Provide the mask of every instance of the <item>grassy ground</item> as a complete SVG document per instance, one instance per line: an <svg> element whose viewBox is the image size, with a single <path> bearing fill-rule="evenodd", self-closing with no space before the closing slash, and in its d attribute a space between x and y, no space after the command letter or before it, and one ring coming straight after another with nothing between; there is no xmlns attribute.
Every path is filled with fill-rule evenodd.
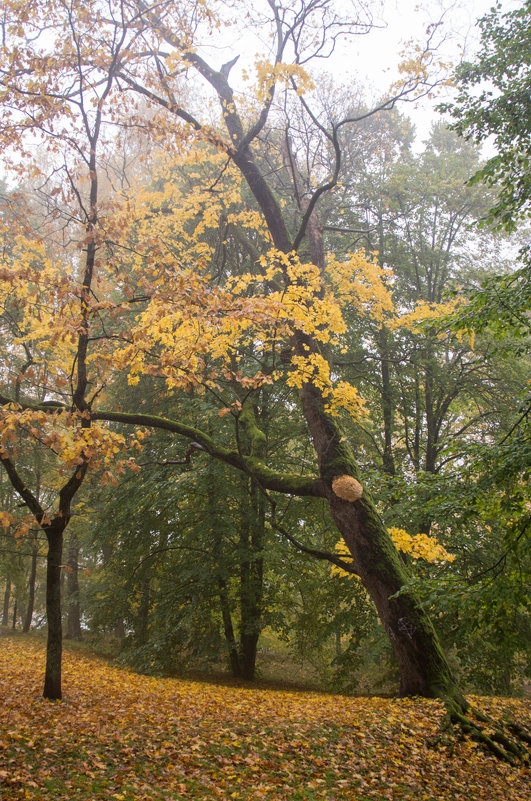
<svg viewBox="0 0 531 801"><path fill-rule="evenodd" d="M20 635L3 637L0 642L0 800L69 801L179 801L183 799L258 799L299 801L317 799L364 801L385 799L522 801L528 797L525 771L498 762L469 741L450 738L435 744L443 712L437 701L351 698L313 693L247 689L172 679L154 679L113 667L78 650L67 650L64 661L64 701L51 703L41 699L44 658L43 643ZM511 699L474 699L477 705L495 715L513 716L522 723L529 711L523 701Z"/></svg>

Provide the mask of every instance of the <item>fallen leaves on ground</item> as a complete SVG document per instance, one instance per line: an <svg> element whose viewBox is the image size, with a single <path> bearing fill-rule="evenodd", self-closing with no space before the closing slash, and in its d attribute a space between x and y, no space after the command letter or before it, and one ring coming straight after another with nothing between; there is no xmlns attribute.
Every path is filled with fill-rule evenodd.
<svg viewBox="0 0 531 801"><path fill-rule="evenodd" d="M315 799L362 801L391 799L520 801L527 796L526 770L498 762L469 740L449 738L435 744L444 712L440 703L421 699L352 698L305 692L287 692L234 688L205 683L141 676L74 651L64 653L64 700L56 703L41 699L45 647L22 638L3 637L0 651L0 798L4 801L26 800L83 801L179 801L183 799L258 799L299 801ZM477 706L494 715L525 722L526 702L513 699L473 699Z"/></svg>

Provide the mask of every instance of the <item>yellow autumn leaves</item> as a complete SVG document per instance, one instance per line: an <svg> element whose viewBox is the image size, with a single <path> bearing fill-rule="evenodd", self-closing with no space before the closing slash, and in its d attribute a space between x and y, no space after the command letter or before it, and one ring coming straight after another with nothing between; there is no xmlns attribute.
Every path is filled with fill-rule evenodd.
<svg viewBox="0 0 531 801"><path fill-rule="evenodd" d="M437 539L422 533L414 535L410 535L403 529L394 527L390 527L388 531L397 549L398 550L414 558L420 558L428 562L434 563L439 562L454 562L455 556L446 551L444 547L438 543Z"/></svg>
<svg viewBox="0 0 531 801"><path fill-rule="evenodd" d="M213 196L205 176L205 153L198 147L180 163L161 156L157 174L159 189L129 191L109 224L121 237L135 242L134 251L126 249L114 259L137 286L137 291L149 297L149 303L138 313L124 343L113 352L113 365L128 370L130 383L136 383L143 373L162 375L171 390L215 385L220 376L251 386L286 375L288 385L297 388L305 381L316 381L332 414L344 409L357 418L363 405L355 388L345 381L333 382L327 361L318 353L294 356L289 366L276 364L274 354L298 330L320 345L337 345L347 329L341 308L350 303L362 313L383 317L382 307L391 308L390 296L376 261L367 261L362 254L351 255L344 264L332 259L330 274L326 279L312 263L303 263L295 253L284 253L270 247L256 262L257 272L229 276L224 283L213 283L209 274L216 252L215 236L222 229L246 231L268 244L268 235L259 214L242 206L240 181L233 168L223 163L223 154L209 154L209 166L225 171L225 184ZM272 360L274 372L257 380L243 366L249 348ZM186 175L183 183L167 177L178 170ZM195 191L189 192L187 181L199 182Z"/></svg>
<svg viewBox="0 0 531 801"><path fill-rule="evenodd" d="M161 376L172 391L196 387L217 389L220 378L250 387L283 378L295 390L310 382L319 389L331 414L346 412L356 420L364 416L364 403L355 387L338 376L333 376L324 349L347 350L345 312L353 312L377 326L416 328L425 319L433 321L450 310L446 304L417 307L413 312L400 313L392 302L390 271L378 263L377 254L351 253L340 259L329 252L326 273L294 254L273 248L262 217L244 203L240 176L224 154L201 145L157 156L152 177L140 179L114 198L113 209L102 207L98 247L99 259L91 297L86 300L92 341L87 358L95 391L109 382L114 370L127 370L131 385L144 374ZM16 305L18 318L10 356L13 364L22 360L24 342L39 354L47 373L36 376L53 394L68 386L73 367L76 340L84 323L80 313L80 286L76 276L77 253L65 251L63 262L51 258L40 240L3 231L12 244L4 256L0 278L0 305ZM257 254L252 272L237 272L213 281L220 249L228 243L219 239L223 230L237 239L243 235ZM289 358L278 359L295 332L313 343L306 353L289 353ZM253 371L247 353L270 365L267 372ZM28 381L36 369L33 364L23 379ZM214 192L211 175L219 175ZM130 302L142 296L142 305Z"/></svg>
<svg viewBox="0 0 531 801"><path fill-rule="evenodd" d="M0 713L1 737L0 792L6 799L77 801L176 801L201 800L280 801L303 798L379 801L408 798L444 801L516 801L527 797L526 773L491 758L469 739L455 738L449 730L441 743L440 731L445 710L439 701L416 698L352 697L297 690L239 687L134 674L75 649L67 649L64 658L66 700L59 704L44 703L36 698L45 645L35 638L3 636L0 654ZM474 706L490 717L503 717L525 727L530 713L525 699L473 698Z"/></svg>
<svg viewBox="0 0 531 801"><path fill-rule="evenodd" d="M269 61L258 59L255 64L255 69L257 81L256 92L257 101L262 104L266 101L274 86L278 83L285 85L294 84L298 95L302 95L315 87L314 81L302 65L295 63L290 64L280 62L273 65ZM247 72L243 75L247 79Z"/></svg>
<svg viewBox="0 0 531 801"><path fill-rule="evenodd" d="M141 441L149 435L145 430L139 429L127 437L115 431L110 430L105 424L92 423L90 427L84 427L83 422L87 416L83 413L66 410L57 410L53 414L43 410L23 409L16 404L8 404L0 408L0 453L9 448L10 454L16 454L23 444L18 435L21 431L43 444L58 457L65 467L70 468L86 463L108 468L112 465L114 472L122 472L125 466L136 468L132 459L118 460L126 451L138 451L141 447Z"/></svg>
<svg viewBox="0 0 531 801"><path fill-rule="evenodd" d="M446 313L446 307L423 309L401 315L392 303L390 270L378 264L377 254L353 253L340 260L328 253L326 274L322 274L315 265L302 261L296 253L284 253L272 247L261 216L243 205L239 176L222 153L208 154L209 164L222 171L223 178L212 194L203 148L196 148L179 162L173 157L161 157L157 175L158 189L130 192L116 218L137 244L134 255L126 254L126 259L131 260L130 272L150 297L149 305L137 316L126 345L115 352L115 365L128 369L131 383L137 382L143 373L161 374L171 390L193 387L215 387L220 376L250 386L259 386L265 380L286 378L287 385L297 389L310 382L320 389L329 412L336 415L345 410L354 420L362 418L365 404L352 384L331 375L328 361L319 348L331 347L344 352L347 329L344 312L352 310L379 326L416 328L420 320ZM208 270L215 270L216 236L225 227L259 239L269 247L257 257L254 271L230 275L222 282L213 283ZM277 355L295 333L306 335L315 345L311 352L292 354L280 364ZM267 356L273 368L268 378L250 375L247 354L250 350L263 362ZM168 177L179 171L186 179L181 183ZM187 189L187 181L195 182L193 193Z"/></svg>
<svg viewBox="0 0 531 801"><path fill-rule="evenodd" d="M454 561L455 556L447 551L436 538L422 533L414 535L410 535L403 529L396 527L389 527L388 532L397 550L415 559L421 559L430 563L445 563ZM348 562L352 562L352 557L344 540L340 539L335 546L335 552L343 559ZM331 565L331 575L351 577L355 575L335 565Z"/></svg>

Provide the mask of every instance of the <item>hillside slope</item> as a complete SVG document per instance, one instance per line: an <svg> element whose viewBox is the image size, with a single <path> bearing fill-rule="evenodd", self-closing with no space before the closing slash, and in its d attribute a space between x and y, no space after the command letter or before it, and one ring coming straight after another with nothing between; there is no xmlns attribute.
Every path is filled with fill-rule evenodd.
<svg viewBox="0 0 531 801"><path fill-rule="evenodd" d="M48 703L40 698L44 659L44 646L22 637L3 637L0 643L0 798L4 801L27 799L31 801L100 801L178 801L182 799L265 799L269 801L325 799L360 801L387 799L520 801L528 796L525 771L500 763L470 741L448 738L434 745L444 711L437 701L347 697L304 693L244 689L136 675L80 653L66 651L64 674L65 701ZM474 699L482 709L522 721L530 713L524 701L509 699Z"/></svg>

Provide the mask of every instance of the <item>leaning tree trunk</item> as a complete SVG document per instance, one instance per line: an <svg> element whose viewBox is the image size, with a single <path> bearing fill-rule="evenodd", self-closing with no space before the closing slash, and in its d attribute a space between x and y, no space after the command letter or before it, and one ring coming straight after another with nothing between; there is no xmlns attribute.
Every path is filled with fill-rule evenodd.
<svg viewBox="0 0 531 801"><path fill-rule="evenodd" d="M374 602L380 619L390 640L400 673L400 694L445 698L462 711L466 710L467 704L453 677L431 621L412 591L407 588L410 578L368 492L363 485L354 455L335 418L326 411L324 398L321 390L310 382L302 386L301 398L304 414L318 459L320 472L332 516L353 558L355 567L364 586ZM325 254L322 233L314 211L308 221L307 234L312 261L320 269L324 288ZM301 332L296 332L293 338L294 350L300 355L320 351L317 342Z"/></svg>
<svg viewBox="0 0 531 801"><path fill-rule="evenodd" d="M319 460L320 472L326 487L327 497L334 520L350 551L361 580L371 597L390 640L400 672L400 695L416 695L454 699L465 709L466 704L454 680L430 619L410 590L406 589L409 578L392 541L359 474L353 455L334 419L325 410L321 393L311 385L304 385L302 396L304 412Z"/></svg>

